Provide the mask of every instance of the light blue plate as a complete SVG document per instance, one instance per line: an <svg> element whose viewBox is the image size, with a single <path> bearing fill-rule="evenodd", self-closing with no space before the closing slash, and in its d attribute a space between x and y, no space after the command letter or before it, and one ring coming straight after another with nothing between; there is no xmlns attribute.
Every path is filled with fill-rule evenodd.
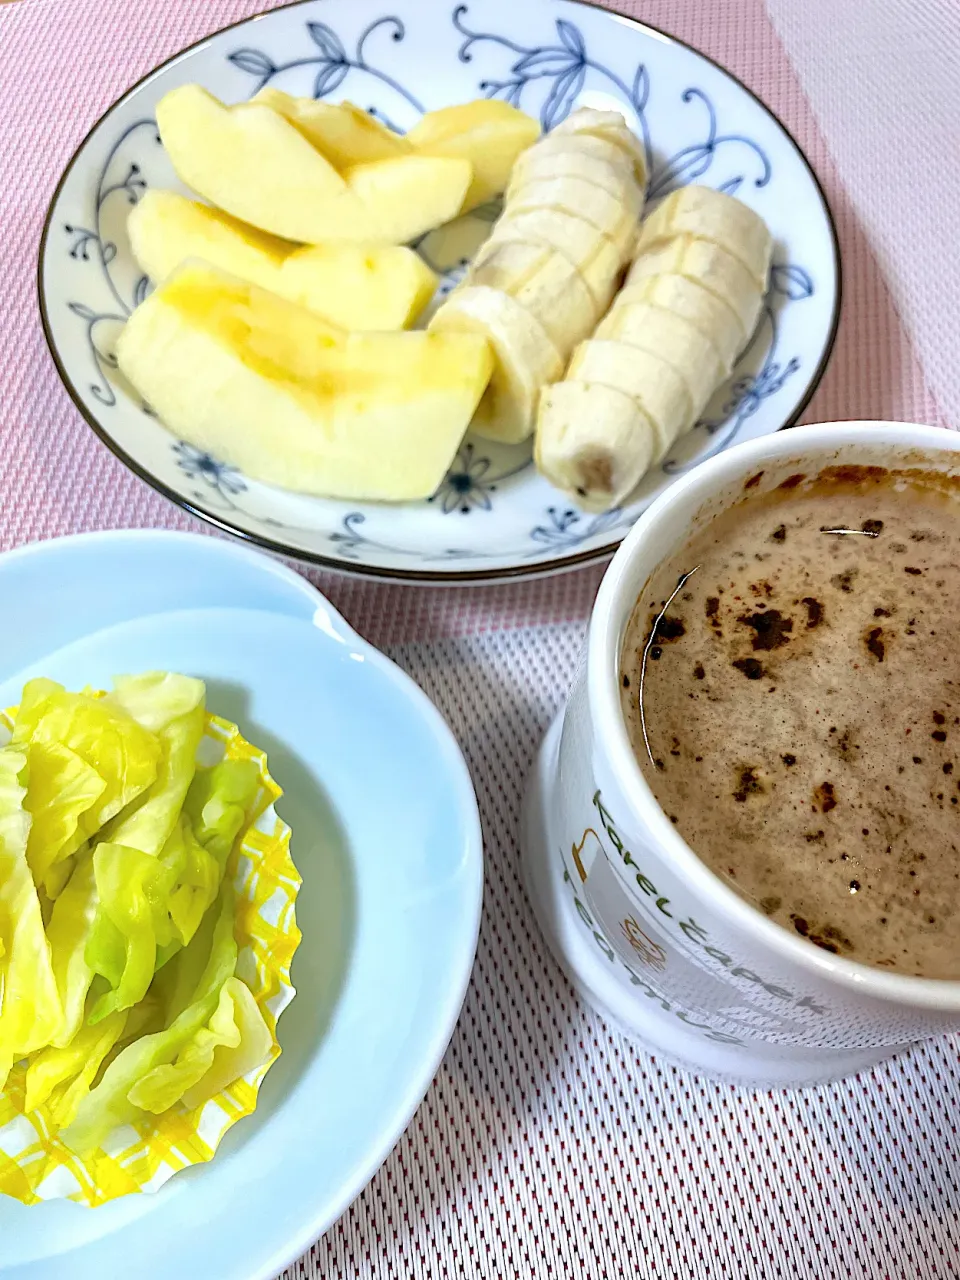
<svg viewBox="0 0 960 1280"><path fill-rule="evenodd" d="M610 555L642 510L681 472L736 441L767 434L797 419L820 379L835 336L840 293L837 241L823 194L801 151L770 111L729 73L682 43L634 20L568 0L315 0L279 8L214 35L170 60L131 89L97 122L74 156L51 203L41 248L40 297L46 336L61 375L78 408L107 445L134 471L179 505L257 544L339 570L379 577L441 582L542 574ZM429 502L401 504L356 503L308 497L271 488L178 440L147 412L116 372L115 343L125 319L150 288L132 255L126 228L128 212L148 187L180 187L157 136L155 104L171 88L196 80L228 103L248 98L267 84L294 94L355 102L403 132L427 110L484 96L509 100L552 128L578 105L621 110L641 140L649 158L651 204L684 183L697 182L734 193L766 218L775 242L768 292L755 335L695 429L683 437L623 509L597 516L586 515L533 469L529 446L506 446L468 438L436 495ZM444 276L441 293L463 275L463 260L444 251L442 238L431 233L416 247ZM492 204L476 212L480 243L498 212Z"/></svg>
<svg viewBox="0 0 960 1280"><path fill-rule="evenodd" d="M272 772L286 793L278 808L294 830L293 854L305 881L297 911L304 937L291 974L298 994L278 1026L284 1054L265 1080L257 1113L230 1131L213 1163L179 1174L155 1196L135 1196L93 1211L62 1201L28 1208L0 1197L0 1273L4 1280L98 1280L135 1273L138 1280L186 1280L201 1275L223 1280L271 1280L348 1206L391 1149L430 1084L458 1016L474 956L481 900L482 850L478 814L468 772L453 737L429 700L402 672L357 637L312 591L284 569L208 539L165 534L116 534L50 544L0 558L0 600L29 638L35 670L72 686L106 684L114 673L168 666L206 679L211 708L239 722L251 739L267 749ZM18 669L25 642L0 644L0 704L13 700L30 671ZM47 616L44 603L63 585L85 605L85 634L66 635L63 615ZM131 610L195 604L211 591L223 606L245 602L262 608L187 609L128 621ZM93 618L115 624L90 635Z"/></svg>

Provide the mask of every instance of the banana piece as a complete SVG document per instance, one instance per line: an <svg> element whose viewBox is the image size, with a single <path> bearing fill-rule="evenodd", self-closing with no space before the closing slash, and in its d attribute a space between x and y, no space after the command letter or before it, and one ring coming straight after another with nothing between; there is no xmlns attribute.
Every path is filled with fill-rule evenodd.
<svg viewBox="0 0 960 1280"><path fill-rule="evenodd" d="M648 178L645 151L639 138L629 127L623 115L616 111L603 111L587 108L581 108L573 112L551 131L554 136L565 137L569 135L594 137L612 143L625 153L632 162L637 183L645 190Z"/></svg>
<svg viewBox="0 0 960 1280"><path fill-rule="evenodd" d="M603 384L565 381L546 387L541 394L534 460L539 470L556 486L576 495L578 503L587 510L605 510L620 503L630 493L652 463L658 442L652 422L631 396ZM599 421L605 426L601 435L594 428Z"/></svg>
<svg viewBox="0 0 960 1280"><path fill-rule="evenodd" d="M503 243L513 240L543 244L559 252L584 275L597 302L598 310L608 305L615 287L616 277L625 255L622 248L589 223L572 214L551 208L536 210L521 211L514 215L507 211L495 226L489 243ZM604 270L609 265L613 267L612 277L606 280ZM591 272L589 268L598 262L602 264ZM604 239L609 246L609 252L604 251Z"/></svg>
<svg viewBox="0 0 960 1280"><path fill-rule="evenodd" d="M662 458L682 433L692 427L757 323L770 264L771 238L762 218L733 198L705 188L686 187L669 195L641 228L627 281L592 338L578 345L563 383L543 391L538 419L535 457L546 475L590 509L604 509L624 500L651 463ZM630 400L652 431L645 435L623 400ZM537 184L518 182L519 193ZM587 122L599 132L598 122Z"/></svg>
<svg viewBox="0 0 960 1280"><path fill-rule="evenodd" d="M622 276L622 256L613 242L604 237L598 242L595 254L587 261L580 264L578 268L597 304L597 317L603 315L609 306L620 284Z"/></svg>
<svg viewBox="0 0 960 1280"><path fill-rule="evenodd" d="M557 134L556 129L543 137L518 158L511 176L518 178L534 163L539 163L549 157L566 165L568 156L575 155L604 162L621 172L625 180L635 180L635 167L632 160L621 147L605 138L582 133ZM558 173L566 171L558 168L554 171Z"/></svg>
<svg viewBox="0 0 960 1280"><path fill-rule="evenodd" d="M629 236L636 234L641 210L641 197L639 188L634 183L626 184L618 197L581 178L566 176L521 182L506 204L506 216L511 217L522 211L543 208L553 208L573 214L589 223L618 243L629 244Z"/></svg>
<svg viewBox="0 0 960 1280"><path fill-rule="evenodd" d="M587 182L619 198L630 177L630 166L618 158L596 157L584 143L592 140L579 136L572 136L558 149L547 151L545 141L521 155L514 166L504 197L508 202L522 185L548 178L573 177Z"/></svg>
<svg viewBox="0 0 960 1280"><path fill-rule="evenodd" d="M643 195L638 177L638 160L624 122L616 113L581 111L564 137L543 139L529 148L514 167L504 211L463 282L441 305L429 327L478 331L488 338L495 355L494 374L471 424L479 434L498 440L521 441L533 430L541 388L559 379L571 350L588 335L611 300L625 263L633 256ZM592 181L598 172L605 181Z"/></svg>
<svg viewBox="0 0 960 1280"><path fill-rule="evenodd" d="M679 435L692 427L695 414L692 396L683 379L666 360L618 341L592 339L581 343L574 353L566 377L571 382L599 383L630 396L647 415L653 426L656 438L654 459L658 460L664 456ZM602 439L606 432L606 423L596 423L593 427L597 437Z"/></svg>
<svg viewBox="0 0 960 1280"><path fill-rule="evenodd" d="M731 368L744 341L744 335L736 315L729 305L696 281L680 275L664 274L627 281L617 298L617 306L636 303L647 303L675 314L693 324L714 347L723 366Z"/></svg>
<svg viewBox="0 0 960 1280"><path fill-rule="evenodd" d="M623 302L619 298L595 332L595 338L615 340L662 359L674 369L686 385L692 400L694 421L699 416L717 387L730 371L730 365L722 362L714 345L689 321L669 311L644 302Z"/></svg>
<svg viewBox="0 0 960 1280"><path fill-rule="evenodd" d="M762 302L762 294L751 274L740 260L712 241L695 238L689 235L680 235L656 247L640 251L628 273L627 286L643 279L665 274L677 274L695 281L731 307L736 314L745 340L756 326Z"/></svg>
<svg viewBox="0 0 960 1280"><path fill-rule="evenodd" d="M548 206L540 209L512 209L508 205L493 231L493 238L518 238L513 232L528 232L520 239L541 239L566 255L577 266L595 255L599 237L607 234L578 214ZM621 264L630 257L636 236L636 219L627 214L621 220L616 230L607 237L616 249Z"/></svg>
<svg viewBox="0 0 960 1280"><path fill-rule="evenodd" d="M541 387L559 378L565 361L538 319L507 293L489 286L466 284L452 292L430 322L428 329L462 331L483 334L490 343L494 356L494 371L471 424L475 431L486 438L518 443L529 436L535 419L537 400Z"/></svg>
<svg viewBox="0 0 960 1280"><path fill-rule="evenodd" d="M559 352L566 354L593 330L597 314L596 303L583 277L574 265L560 254L545 246L512 241L488 246L478 257L468 274L467 285L486 285L507 293L529 312L538 318Z"/></svg>
<svg viewBox="0 0 960 1280"><path fill-rule="evenodd" d="M677 189L665 198L643 225L638 243L638 254L679 236L686 235L713 242L740 260L747 269L761 293L765 291L772 249L770 232L762 218L737 199L706 187L691 185Z"/></svg>

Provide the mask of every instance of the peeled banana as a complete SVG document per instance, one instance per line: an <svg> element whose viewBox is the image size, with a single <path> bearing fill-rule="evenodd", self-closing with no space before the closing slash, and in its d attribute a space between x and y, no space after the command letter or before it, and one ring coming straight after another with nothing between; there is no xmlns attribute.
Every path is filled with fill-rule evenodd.
<svg viewBox="0 0 960 1280"><path fill-rule="evenodd" d="M488 340L494 356L493 373L470 423L474 430L490 439L517 441L525 438L534 419L540 387L561 377L565 361L539 320L508 294L498 289L481 285L468 285L454 290L428 326L431 331L475 332Z"/></svg>
<svg viewBox="0 0 960 1280"><path fill-rule="evenodd" d="M673 424L680 424L683 431L694 424L694 406L690 391L685 381L671 364L660 357L621 341L593 339L580 344L567 371L567 380L606 385L632 397L648 418L654 431L653 458L656 462L663 457L675 438Z"/></svg>
<svg viewBox="0 0 960 1280"><path fill-rule="evenodd" d="M542 389L540 404L541 421L550 422L552 430L538 430L535 438L534 461L541 472L574 494L580 504L588 508L597 503L594 495L627 492L634 486L636 476L645 472L653 462L656 437L652 423L632 396L600 383L564 381ZM595 431L595 424L600 419L604 425L602 436Z"/></svg>
<svg viewBox="0 0 960 1280"><path fill-rule="evenodd" d="M717 386L730 372L730 363L722 361L716 346L695 326L683 317L645 302L618 301L595 331L596 339L611 339L654 355L671 366L683 381L690 395L694 419L701 413Z"/></svg>
<svg viewBox="0 0 960 1280"><path fill-rule="evenodd" d="M507 188L504 210L461 285L450 294L431 321L431 328L471 330L488 338L495 355L495 373L471 423L474 430L489 438L517 442L532 434L541 388L560 378L573 349L591 333L613 297L625 264L633 256L646 181L645 153L619 113L582 109L518 157Z"/></svg>
<svg viewBox="0 0 960 1280"><path fill-rule="evenodd" d="M608 144L601 144L601 154L597 155L591 148L596 139L579 136L554 140L554 135L549 135L536 146L520 156L515 165L505 194L507 201L511 199L521 185L538 180L575 177L618 197L623 189L630 166L624 154Z"/></svg>
<svg viewBox="0 0 960 1280"><path fill-rule="evenodd" d="M617 111L601 111L589 108L580 108L572 113L553 130L554 136L564 137L568 135L593 137L612 143L626 155L632 163L638 184L645 189L648 176L644 149L637 135L628 127L622 114Z"/></svg>
<svg viewBox="0 0 960 1280"><path fill-rule="evenodd" d="M685 276L674 274L635 277L632 269L617 299L618 305L629 303L648 303L689 320L714 346L722 362L731 368L744 342L744 333L731 306L696 280Z"/></svg>
<svg viewBox="0 0 960 1280"><path fill-rule="evenodd" d="M586 509L605 510L625 500L651 465L663 458L680 435L694 425L715 390L726 377L757 322L770 263L771 237L763 220L735 198L701 187L687 187L670 194L640 228L635 257L624 285L592 338L579 343L563 382L544 391L539 406L535 451L539 468L557 486L571 493Z"/></svg>
<svg viewBox="0 0 960 1280"><path fill-rule="evenodd" d="M527 210L556 209L563 212L575 210L576 216L606 234L617 243L624 237L635 233L641 212L641 200L639 190L634 188L623 194L615 195L580 177L565 176L533 180L519 184L510 200L510 209L513 216Z"/></svg>
<svg viewBox="0 0 960 1280"><path fill-rule="evenodd" d="M769 230L761 217L734 197L705 187L693 185L680 188L667 196L645 222L641 230L638 248L638 254L685 234L717 245L739 260L750 273L757 288L763 293L766 288L772 245Z"/></svg>
<svg viewBox="0 0 960 1280"><path fill-rule="evenodd" d="M531 314L538 317L558 351L568 352L592 330L595 311L594 299L580 271L564 257L545 246L517 241L491 244L479 255L469 273L469 283L488 286L506 292Z"/></svg>
<svg viewBox="0 0 960 1280"><path fill-rule="evenodd" d="M753 276L740 260L716 243L688 235L679 235L657 247L646 249L642 245L628 275L628 285L652 277L674 274L691 279L711 292L735 312L743 340L752 333L757 321L762 295Z"/></svg>

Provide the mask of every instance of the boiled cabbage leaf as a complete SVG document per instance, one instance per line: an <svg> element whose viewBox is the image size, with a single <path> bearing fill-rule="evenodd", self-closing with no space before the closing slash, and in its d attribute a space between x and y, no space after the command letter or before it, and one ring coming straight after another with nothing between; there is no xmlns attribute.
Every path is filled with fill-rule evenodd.
<svg viewBox="0 0 960 1280"><path fill-rule="evenodd" d="M160 758L155 781L147 794L131 813L122 815L104 836L112 843L126 846L157 857L172 834L196 770L196 753L204 733L205 717L205 687L202 681L170 673L154 672L139 676L118 677L115 682L115 692L104 700L119 707L144 729L154 734L160 743Z"/></svg>
<svg viewBox="0 0 960 1280"><path fill-rule="evenodd" d="M199 770L187 796L185 809L191 820L197 840L217 859L222 871L225 867L238 834L248 821L259 791L259 771L254 761L222 760L211 768Z"/></svg>
<svg viewBox="0 0 960 1280"><path fill-rule="evenodd" d="M168 902L169 915L180 945L186 945L192 940L206 911L216 899L224 871L215 857L196 840L190 820L182 814L159 859L170 871L173 877L173 885Z"/></svg>
<svg viewBox="0 0 960 1280"><path fill-rule="evenodd" d="M0 750L0 937L3 943L3 957L0 961L0 1090L4 1087L11 1066L19 1059L49 1044L61 1028L63 1013L52 966L51 952L44 929L40 902L26 858L31 818L24 807L29 762L25 751L8 746Z"/></svg>
<svg viewBox="0 0 960 1280"><path fill-rule="evenodd" d="M204 686L201 681L171 673L154 672L143 675L116 678L114 693L103 699L155 736L161 747L155 782L130 810L120 814L106 829L94 855L100 907L85 953L91 969L106 978L112 990L98 1000L90 1016L95 1022L118 1009L129 1008L144 996L157 969L159 947L162 961L169 958L171 942L181 943L170 921L168 898L177 878L159 857L177 828L183 804L196 770L196 755L205 727Z"/></svg>
<svg viewBox="0 0 960 1280"><path fill-rule="evenodd" d="M75 1120L62 1134L63 1140L82 1157L97 1148L114 1128L144 1116L145 1112L130 1101L130 1094L138 1082L158 1067L173 1063L200 1029L210 1021L218 1007L222 988L235 972L238 950L234 935L235 895L231 885L225 883L222 889L212 940L204 967L188 1004L164 1031L144 1036L130 1044L110 1063L100 1082L82 1101ZM190 945L178 959L194 962ZM194 940L195 944L206 942L206 931L200 930Z"/></svg>
<svg viewBox="0 0 960 1280"><path fill-rule="evenodd" d="M32 1057L27 1068L25 1110L29 1112L49 1103L52 1121L59 1127L65 1127L73 1120L81 1102L88 1093L104 1060L123 1034L128 1017L126 1011L111 1015L97 1026L83 1026L66 1048L48 1047Z"/></svg>
<svg viewBox="0 0 960 1280"><path fill-rule="evenodd" d="M156 781L162 746L156 734L140 724L120 706L104 698L66 692L62 687L49 680L33 680L25 686L13 730L11 745L38 747L54 745L67 748L98 774L105 785L94 805L78 815L78 831L82 833L82 842L96 835L104 825L144 793Z"/></svg>
<svg viewBox="0 0 960 1280"><path fill-rule="evenodd" d="M36 884L44 889L51 901L57 897L69 876L69 868L54 869L71 857L86 842L86 834L80 827L81 820L100 800L107 788L106 780L74 751L61 742L31 744L28 751L29 777L25 806L32 819L27 846L27 861Z"/></svg>
<svg viewBox="0 0 960 1280"><path fill-rule="evenodd" d="M115 1011L129 1009L144 997L154 977L158 946L166 946L172 939L168 902L174 879L172 871L159 859L137 849L120 844L103 842L97 845L92 856L99 909L86 946L86 961L92 971L104 976L111 989L97 1000L87 1019L95 1024Z"/></svg>
<svg viewBox="0 0 960 1280"><path fill-rule="evenodd" d="M266 1062L272 1046L272 1038L252 994L240 979L231 976L221 990L218 1005L209 1021L198 1029L178 1054L174 1062L160 1065L147 1073L133 1086L128 1095L130 1103L154 1114L161 1114L181 1100L191 1109L201 1104L241 1077Z"/></svg>
<svg viewBox="0 0 960 1280"><path fill-rule="evenodd" d="M99 903L92 854L86 853L79 860L67 884L55 902L47 931L56 983L63 1010L63 1021L58 1033L50 1042L57 1047L66 1048L78 1033L83 1022L85 1006L95 972L86 959L86 950L97 915Z"/></svg>

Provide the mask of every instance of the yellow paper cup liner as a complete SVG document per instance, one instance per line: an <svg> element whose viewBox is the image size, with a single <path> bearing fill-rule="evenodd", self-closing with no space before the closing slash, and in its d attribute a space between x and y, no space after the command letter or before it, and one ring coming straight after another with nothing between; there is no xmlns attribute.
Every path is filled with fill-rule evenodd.
<svg viewBox="0 0 960 1280"><path fill-rule="evenodd" d="M227 871L238 893L235 933L240 951L236 973L252 992L272 1037L269 1060L194 1111L179 1103L167 1112L112 1131L101 1149L82 1160L59 1139L46 1106L24 1114L26 1066L22 1063L14 1068L0 1097L0 1192L27 1204L65 1198L93 1208L130 1193L156 1191L181 1169L211 1160L225 1134L239 1120L255 1111L260 1084L281 1051L276 1034L277 1019L296 994L290 980L290 965L301 936L296 924L295 907L301 881L289 854L291 831L275 812L274 803L283 794L268 772L266 755L244 739L236 725L208 713L200 763L210 766L223 758L254 761L259 769L261 786L253 822L233 852ZM5 740L12 728L14 712L0 712L0 741Z"/></svg>

